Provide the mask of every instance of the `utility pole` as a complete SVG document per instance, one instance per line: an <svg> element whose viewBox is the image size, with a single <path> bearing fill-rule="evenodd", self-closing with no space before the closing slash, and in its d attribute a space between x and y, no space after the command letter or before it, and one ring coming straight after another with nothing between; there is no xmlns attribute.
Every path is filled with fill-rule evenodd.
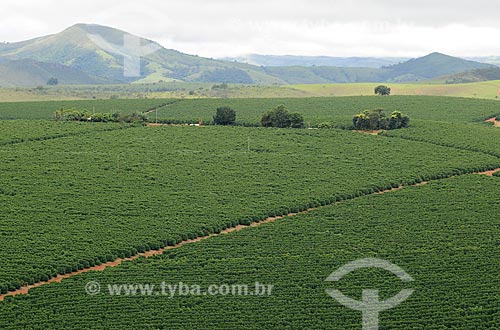
<svg viewBox="0 0 500 330"><path fill-rule="evenodd" d="M158 121L158 108L156 108L155 111L155 122L157 125Z"/></svg>
<svg viewBox="0 0 500 330"><path fill-rule="evenodd" d="M248 136L247 145L247 152L250 153L250 136Z"/></svg>

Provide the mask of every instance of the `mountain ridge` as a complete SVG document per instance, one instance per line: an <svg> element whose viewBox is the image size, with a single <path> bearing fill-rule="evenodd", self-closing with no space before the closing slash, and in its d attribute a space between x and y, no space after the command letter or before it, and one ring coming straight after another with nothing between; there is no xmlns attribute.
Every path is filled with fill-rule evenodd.
<svg viewBox="0 0 500 330"><path fill-rule="evenodd" d="M476 69L488 69L494 65L470 61L438 53L433 53L423 57L378 68L368 67L304 66L258 66L250 64L206 58L182 53L176 50L166 48L154 41L136 36L124 31L101 25L80 23L69 27L58 33L19 42L0 44L0 61L1 67L0 86L31 86L41 84L46 77L54 77L64 84L98 84L171 81L281 85L286 84L376 82L392 82L421 81ZM124 58L134 57L139 50L134 48L127 48L125 39L136 38L139 47L152 46L156 51L142 55L137 77L124 76L125 62ZM19 61L28 61L25 67L19 65Z"/></svg>

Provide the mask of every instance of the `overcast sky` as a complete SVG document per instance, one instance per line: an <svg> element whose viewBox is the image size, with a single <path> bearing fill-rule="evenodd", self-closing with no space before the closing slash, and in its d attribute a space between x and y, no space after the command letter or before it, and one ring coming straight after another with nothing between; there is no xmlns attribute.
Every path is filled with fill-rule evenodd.
<svg viewBox="0 0 500 330"><path fill-rule="evenodd" d="M58 32L76 23L92 23L111 26L154 40L166 47L197 55L211 57L233 56L247 53L344 56L379 56L414 57L437 51L457 56L479 56L500 55L500 24L498 2L490 0L465 1L461 0L287 0L132 0L62 0L0 0L0 41L12 42Z"/></svg>

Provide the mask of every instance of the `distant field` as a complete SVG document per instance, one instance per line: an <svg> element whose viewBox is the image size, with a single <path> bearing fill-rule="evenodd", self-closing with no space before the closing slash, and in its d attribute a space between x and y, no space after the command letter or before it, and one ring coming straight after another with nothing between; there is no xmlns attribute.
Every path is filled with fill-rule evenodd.
<svg viewBox="0 0 500 330"><path fill-rule="evenodd" d="M6 102L23 101L72 100L98 98L98 99L121 98L127 99L154 98L180 98L184 99L209 98L277 98L281 97L298 98L306 97L351 96L374 95L374 88L381 83L315 84L271 86L230 84L224 88L214 88L218 84L208 83L171 83L163 83L118 85L61 86L37 88L0 88L0 101ZM458 84L424 83L408 83L404 84L388 83L382 83L391 87L393 95L415 95L448 96L474 98L495 99L500 96L500 81L487 81L478 83Z"/></svg>
<svg viewBox="0 0 500 330"><path fill-rule="evenodd" d="M392 95L417 95L440 96L446 96L475 98L496 99L500 98L500 81L488 81L483 82L464 84L428 84L424 83L406 84L382 83L392 88ZM353 84L325 84L303 85L293 85L283 87L285 88L291 88L306 92L313 96L346 96L369 95L373 95L374 89L380 83L357 83Z"/></svg>

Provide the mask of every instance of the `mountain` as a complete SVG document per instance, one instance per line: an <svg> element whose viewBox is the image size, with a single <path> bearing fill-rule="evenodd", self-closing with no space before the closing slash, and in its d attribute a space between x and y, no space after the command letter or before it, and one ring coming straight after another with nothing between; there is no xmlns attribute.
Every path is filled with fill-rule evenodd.
<svg viewBox="0 0 500 330"><path fill-rule="evenodd" d="M165 48L155 42L142 38L136 37L126 32L105 26L85 24L77 24L57 34L47 36L16 43L8 43L0 44L0 58L7 60L14 60L31 59L36 61L59 64L82 72L87 76L82 76L80 83L86 83L89 76L104 83L125 83L137 81L144 82L164 80L165 81L210 81L219 82L280 84L285 83L278 78L266 75L261 68L245 64L220 61L186 54ZM140 71L140 77L124 77L124 56L135 56L138 50L123 44L127 38L134 40L138 46L155 50L149 54L141 56Z"/></svg>
<svg viewBox="0 0 500 330"><path fill-rule="evenodd" d="M318 66L311 67L293 66L287 66L285 67L263 67L263 70L268 74L279 78L289 84L316 84L339 83L377 82L386 81L382 76L384 70L372 68L348 68L340 67Z"/></svg>
<svg viewBox="0 0 500 330"><path fill-rule="evenodd" d="M106 80L91 76L81 71L64 65L37 61L29 59L0 61L0 86L12 87L21 86L28 86L45 85L50 78L57 77L60 84L101 84L107 82Z"/></svg>
<svg viewBox="0 0 500 330"><path fill-rule="evenodd" d="M438 77L476 69L485 69L494 68L495 66L488 64L471 61L438 53L433 53L426 56L388 67L387 68L390 72L390 80L399 81L414 81L426 80Z"/></svg>
<svg viewBox="0 0 500 330"><path fill-rule="evenodd" d="M378 82L405 82L424 81L447 75L468 71L472 69L492 69L496 66L470 61L438 53L433 53L426 56L390 66L379 68L330 67L324 66L303 67L299 66L267 67L263 68L266 73L280 78L288 83L293 84L332 83L341 83Z"/></svg>
<svg viewBox="0 0 500 330"><path fill-rule="evenodd" d="M314 62L308 61L306 56L274 60L288 63L292 60L302 64L319 63L342 65L346 67L323 65L303 66L258 66L250 64L211 59L185 54L175 50L165 48L153 41L135 36L123 31L109 27L91 24L76 24L59 33L20 42L0 44L0 86L32 86L45 84L49 78L55 77L63 84L96 84L171 81L254 84L290 84L421 81L476 69L492 69L492 65L470 61L437 53L400 63L379 68L373 67L399 59L341 58L314 58ZM351 65L364 65L364 67L351 67ZM131 61L140 57L140 61ZM273 57L267 59L273 62Z"/></svg>
<svg viewBox="0 0 500 330"><path fill-rule="evenodd" d="M452 84L467 83L487 81L496 80L500 80L500 67L493 67L491 68L481 69L477 69L459 73L442 77L437 79L437 80L446 82L448 84Z"/></svg>
<svg viewBox="0 0 500 330"><path fill-rule="evenodd" d="M473 57L465 58L465 59L483 63L492 64L498 66L500 66L500 56L487 56L485 57Z"/></svg>
<svg viewBox="0 0 500 330"><path fill-rule="evenodd" d="M340 57L318 56L306 56L284 55L271 55L250 54L237 57L231 57L221 58L221 60L244 63L260 66L270 66L274 67L293 66L304 66L308 67L313 66L348 67L354 67L379 68L400 63L408 60L408 58L386 57L379 58L373 57Z"/></svg>

